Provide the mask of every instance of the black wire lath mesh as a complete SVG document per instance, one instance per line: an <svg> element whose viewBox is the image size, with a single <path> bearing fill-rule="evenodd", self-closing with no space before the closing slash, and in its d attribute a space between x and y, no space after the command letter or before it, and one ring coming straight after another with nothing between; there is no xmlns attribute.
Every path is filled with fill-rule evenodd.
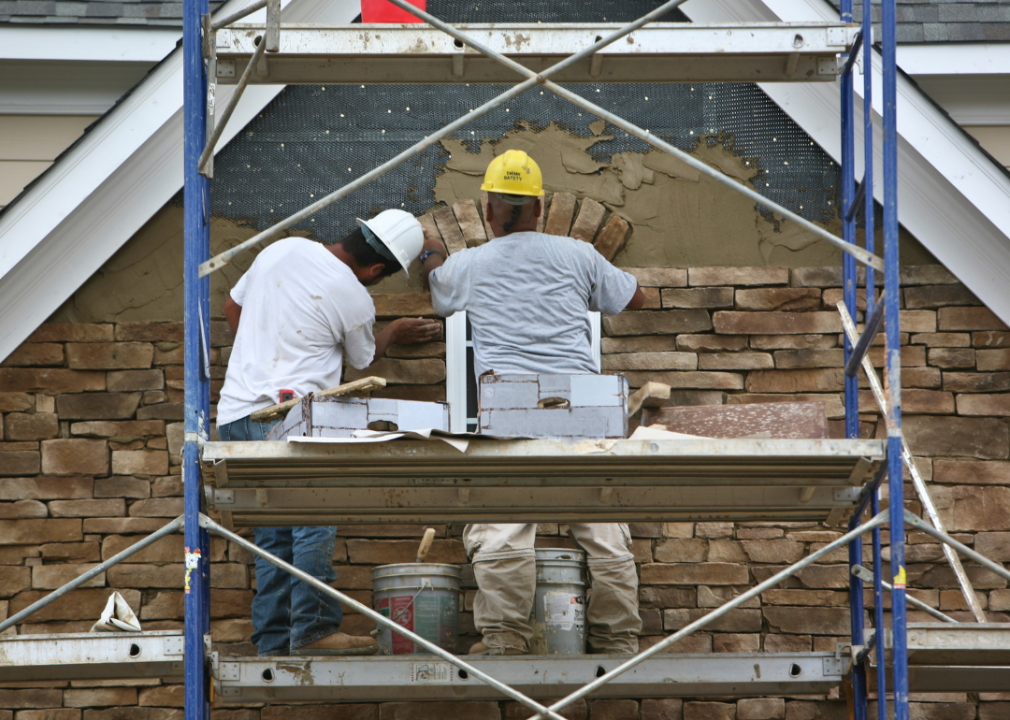
<svg viewBox="0 0 1010 720"><path fill-rule="evenodd" d="M211 214L246 221L262 230L361 175L506 89L497 85L304 85L287 87L216 157ZM753 83L674 84L573 84L567 88L685 150L691 150L703 135L709 143L723 142L736 153L755 160L762 171L750 182L758 192L809 219L822 221L834 217L839 169L813 141ZM435 179L449 156L438 144L296 226L328 243L337 240L353 227L353 217L369 217L384 208L401 207L418 215L433 207ZM600 0L563 0L553 3L506 0L428 0L428 11L450 22L630 22L658 6L656 0L623 0L619 4ZM598 118L537 87L483 116L451 137L476 142L500 138L520 122L535 131L553 122L578 136L591 136L589 125ZM614 153L650 150L648 144L609 125L605 133L615 137L595 144L589 152L596 161L607 162ZM678 10L665 17L665 21L687 20Z"/></svg>

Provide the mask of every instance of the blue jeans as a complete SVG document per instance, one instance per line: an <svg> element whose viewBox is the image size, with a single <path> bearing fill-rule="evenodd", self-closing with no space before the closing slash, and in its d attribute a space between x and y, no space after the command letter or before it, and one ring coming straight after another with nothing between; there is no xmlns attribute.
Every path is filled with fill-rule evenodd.
<svg viewBox="0 0 1010 720"><path fill-rule="evenodd" d="M317 590L263 559L255 557L257 588L252 605L253 639L261 656L289 655L292 651L338 631L342 621L342 607L336 599ZM338 577L332 563L335 546L336 527L295 527L291 528L255 528L255 543L262 549L325 583L330 583ZM279 421L260 423L251 421L248 416L218 428L221 441L263 441L271 427Z"/></svg>

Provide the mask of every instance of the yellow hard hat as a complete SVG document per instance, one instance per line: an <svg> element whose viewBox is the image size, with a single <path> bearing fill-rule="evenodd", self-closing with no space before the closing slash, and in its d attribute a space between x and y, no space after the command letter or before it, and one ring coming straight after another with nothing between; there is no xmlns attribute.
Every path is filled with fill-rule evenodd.
<svg viewBox="0 0 1010 720"><path fill-rule="evenodd" d="M524 152L520 150L509 150L493 160L487 168L481 190L506 195L532 197L543 197L542 175L537 163Z"/></svg>

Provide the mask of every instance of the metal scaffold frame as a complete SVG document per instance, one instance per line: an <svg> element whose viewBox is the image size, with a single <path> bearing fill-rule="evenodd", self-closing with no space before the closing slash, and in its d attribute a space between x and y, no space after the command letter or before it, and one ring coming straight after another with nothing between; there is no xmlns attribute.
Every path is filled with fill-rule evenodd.
<svg viewBox="0 0 1010 720"><path fill-rule="evenodd" d="M390 1L524 79L520 83L357 179L217 257L209 258L209 178L213 172L213 152L221 131L256 68L280 48L280 0L263 0L224 20L211 23L207 0L184 0L185 108L185 444L184 455L186 575L185 667L187 720L208 718L208 674L204 646L209 627L209 558L206 531L216 532L398 632L530 708L537 716L560 720L559 710L691 633L710 620L749 599L842 544L849 544L850 563L855 569L862 562L861 534L872 529L876 628L883 627L883 586L879 527L889 524L891 549L893 649L893 705L896 720L908 720L908 684L904 550L903 461L905 457L901 433L897 189L897 152L895 71L895 0L883 1L884 260L873 254L872 127L869 3L864 3L863 26L842 70L842 239L713 169L661 139L552 82L549 76L590 57L620 38L669 12L685 0L670 0L647 15L538 73L402 0ZM856 374L881 319L885 320L886 342L889 513L879 513L877 487L885 472L866 488L846 535L633 658L547 708L317 580L294 569L210 520L203 512L198 446L209 439L209 275L249 248L276 237L295 224L373 180L482 115L538 84L752 199L759 206L788 219L844 251L844 309L851 318L856 316L856 259L867 265L867 325L862 342L854 343L852 333L846 333L846 434L858 439L858 402ZM208 82L216 82L216 30L264 6L267 10L266 30L216 127L208 123L208 108L214 105ZM862 43L866 84L864 102L866 178L857 191L854 181L854 111L853 65ZM863 652L863 581L854 573L850 582L853 653ZM868 691L863 662L854 662L853 681L857 720L866 720ZM856 245L856 208L865 199L866 249ZM884 271L883 312L873 312L875 270ZM878 641L878 684L885 688L883 645ZM852 0L842 0L841 20L852 23ZM872 505L873 520L859 525L866 506ZM886 703L881 702L881 718L886 717Z"/></svg>

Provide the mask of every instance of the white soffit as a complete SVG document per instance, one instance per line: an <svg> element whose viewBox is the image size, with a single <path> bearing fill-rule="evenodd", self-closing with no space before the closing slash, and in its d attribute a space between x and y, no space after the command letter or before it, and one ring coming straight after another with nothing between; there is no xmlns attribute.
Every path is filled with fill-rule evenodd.
<svg viewBox="0 0 1010 720"><path fill-rule="evenodd" d="M110 112L0 217L0 360L6 358L25 338L69 297L183 186L182 52L179 47L126 98ZM283 21L348 23L360 12L358 0L290 0L283 11ZM260 86L247 89L218 145L219 150L282 90L284 86ZM233 0L218 10L221 17L250 4L250 0ZM233 89L218 87L217 103L223 108Z"/></svg>
<svg viewBox="0 0 1010 720"><path fill-rule="evenodd" d="M987 75L994 74L1003 75L1010 74L1010 43L948 43L920 43L899 45L897 49L897 62L903 71L913 76L926 75Z"/></svg>
<svg viewBox="0 0 1010 720"><path fill-rule="evenodd" d="M1010 178L969 137L906 78L899 74L897 119L899 135L899 222L1005 322L1010 320ZM837 83L765 83L760 87L836 160L840 159L840 91ZM696 22L769 21L805 22L838 19L837 12L823 0L709 0L684 4L684 12ZM882 144L878 135L875 141L874 192L879 201L882 184ZM882 99L879 56L873 55L874 99L878 125ZM856 177L862 177L861 120L857 120ZM862 75L856 75L856 89L861 96ZM857 101L856 118L862 118L861 102Z"/></svg>
<svg viewBox="0 0 1010 720"><path fill-rule="evenodd" d="M181 28L152 26L132 27L34 27L21 24L0 25L0 60L29 60L111 62L140 62L157 63L173 50L182 36Z"/></svg>

